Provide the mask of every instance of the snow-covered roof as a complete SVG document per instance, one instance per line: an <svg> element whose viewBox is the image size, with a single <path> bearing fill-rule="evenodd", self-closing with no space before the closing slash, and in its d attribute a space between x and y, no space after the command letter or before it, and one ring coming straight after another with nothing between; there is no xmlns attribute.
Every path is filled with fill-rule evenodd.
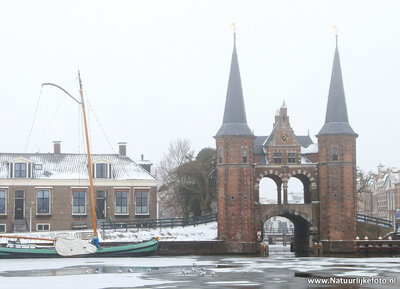
<svg viewBox="0 0 400 289"><path fill-rule="evenodd" d="M318 153L318 144L313 144L315 143L311 144L308 147L304 148L306 147L301 147L301 154L305 154Z"/></svg>
<svg viewBox="0 0 400 289"><path fill-rule="evenodd" d="M303 156L301 156L301 164L311 164L312 162L307 158Z"/></svg>
<svg viewBox="0 0 400 289"><path fill-rule="evenodd" d="M88 178L87 154L55 154L49 153L45 154L39 153L26 153L22 154L18 153L0 153L0 179L9 179L9 163L22 158L30 161L34 164L32 172L32 179L57 179L61 180L78 179L84 179ZM112 179L121 180L154 180L154 177L152 176L144 169L128 157L116 154L91 154L92 160L94 163L98 160L107 160L111 165L112 175ZM39 169L41 167L35 165L42 164L41 169Z"/></svg>

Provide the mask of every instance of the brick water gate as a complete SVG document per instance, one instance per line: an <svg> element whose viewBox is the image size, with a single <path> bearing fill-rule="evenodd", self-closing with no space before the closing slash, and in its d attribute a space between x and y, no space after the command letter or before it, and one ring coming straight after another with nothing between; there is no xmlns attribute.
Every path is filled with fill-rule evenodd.
<svg viewBox="0 0 400 289"><path fill-rule="evenodd" d="M309 135L301 136L295 134L290 124L286 106L284 103L275 116L273 127L268 136L255 136L247 124L238 60L236 50L236 34L235 37L225 107L223 123L216 135L218 183L218 237L226 242L228 252L249 253L256 252L257 248L256 231L262 227L266 220L274 216L284 216L294 223L295 250L299 252L308 251L313 241L322 240L352 240L356 233L356 141L357 135L349 124L337 43L335 50L325 122L317 135L318 142L314 144ZM259 196L260 182L264 178L269 178L276 184L277 204L261 204ZM304 204L288 204L288 182L290 178L297 178L303 184Z"/></svg>

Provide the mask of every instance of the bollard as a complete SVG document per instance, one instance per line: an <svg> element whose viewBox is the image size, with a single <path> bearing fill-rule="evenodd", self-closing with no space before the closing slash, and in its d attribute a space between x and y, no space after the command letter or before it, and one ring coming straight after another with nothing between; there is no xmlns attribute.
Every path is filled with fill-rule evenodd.
<svg viewBox="0 0 400 289"><path fill-rule="evenodd" d="M318 245L318 250L319 256L321 256L322 258L323 254L323 246L322 242L319 242Z"/></svg>
<svg viewBox="0 0 400 289"><path fill-rule="evenodd" d="M313 245L313 248L314 256L318 256L318 244L316 241Z"/></svg>
<svg viewBox="0 0 400 289"><path fill-rule="evenodd" d="M264 255L265 257L269 257L269 244L264 244Z"/></svg>

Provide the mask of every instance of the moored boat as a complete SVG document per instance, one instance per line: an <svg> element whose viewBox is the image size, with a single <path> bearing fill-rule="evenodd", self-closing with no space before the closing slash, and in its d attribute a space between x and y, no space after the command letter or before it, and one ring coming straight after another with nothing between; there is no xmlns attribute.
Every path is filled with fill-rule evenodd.
<svg viewBox="0 0 400 289"><path fill-rule="evenodd" d="M98 248L96 252L92 254L75 255L69 257L124 257L147 256L153 255L156 251L158 247L158 242L155 238L151 240L135 243L107 246L104 244ZM7 247L0 247L0 258L53 258L57 257L62 258L66 258L58 254L54 246L50 246L36 245L29 243L22 244L18 243L9 243Z"/></svg>

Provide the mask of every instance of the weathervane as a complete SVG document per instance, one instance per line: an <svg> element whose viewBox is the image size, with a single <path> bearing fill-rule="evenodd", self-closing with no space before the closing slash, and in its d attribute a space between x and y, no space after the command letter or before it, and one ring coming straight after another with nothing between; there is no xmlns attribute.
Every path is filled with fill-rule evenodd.
<svg viewBox="0 0 400 289"><path fill-rule="evenodd" d="M235 23L231 23L231 25L233 29L233 34L236 34L236 27Z"/></svg>
<svg viewBox="0 0 400 289"><path fill-rule="evenodd" d="M335 36L336 36L337 39L338 35L338 30L336 25L331 26L333 27Z"/></svg>

